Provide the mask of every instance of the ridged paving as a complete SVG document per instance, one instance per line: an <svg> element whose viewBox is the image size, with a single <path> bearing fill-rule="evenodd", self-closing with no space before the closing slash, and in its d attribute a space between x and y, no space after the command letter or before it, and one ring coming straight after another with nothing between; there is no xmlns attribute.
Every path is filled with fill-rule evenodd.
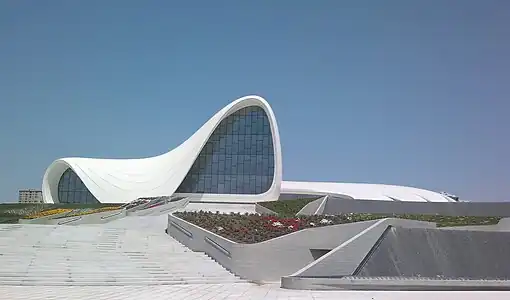
<svg viewBox="0 0 510 300"><path fill-rule="evenodd" d="M0 285L90 285L158 285L244 282L203 254L191 251L164 233L163 228L160 233L149 230L145 231L122 228L111 228L96 226L64 226L15 224L0 226Z"/></svg>

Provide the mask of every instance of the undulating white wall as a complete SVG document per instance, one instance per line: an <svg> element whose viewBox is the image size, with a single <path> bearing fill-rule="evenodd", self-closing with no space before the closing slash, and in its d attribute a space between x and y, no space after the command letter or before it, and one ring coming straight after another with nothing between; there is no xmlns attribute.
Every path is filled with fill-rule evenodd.
<svg viewBox="0 0 510 300"><path fill-rule="evenodd" d="M352 199L365 200L401 201L426 202L455 202L454 200L436 192L412 187L390 185L378 184L352 183L319 182L283 181L282 180L281 193L292 194L324 194L337 195Z"/></svg>
<svg viewBox="0 0 510 300"><path fill-rule="evenodd" d="M95 197L101 202L116 203L125 203L141 197L172 195L183 180L210 136L223 119L243 108L253 106L261 107L267 114L270 124L273 140L275 163L275 171L273 183L266 193L255 195L201 195L199 199L211 201L230 201L251 203L259 201L278 199L282 177L282 160L279 131L274 113L266 100L258 96L246 96L234 101L219 111L188 139L172 151L155 157L136 159L103 159L81 158L64 158L54 161L47 169L43 178L43 196L45 203L58 203L58 183L61 176L66 169L71 168Z"/></svg>

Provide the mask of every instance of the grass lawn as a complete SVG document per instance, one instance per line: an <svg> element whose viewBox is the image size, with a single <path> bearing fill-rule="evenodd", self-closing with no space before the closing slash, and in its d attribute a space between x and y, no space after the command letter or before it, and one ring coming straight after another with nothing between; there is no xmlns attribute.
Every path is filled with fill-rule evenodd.
<svg viewBox="0 0 510 300"><path fill-rule="evenodd" d="M433 222L437 223L438 227L460 226L475 225L490 225L497 224L502 217L481 217L459 216L420 215L404 214L381 214L359 213L344 214L349 215L355 220L360 221L387 218L399 218ZM317 199L318 198L290 200L283 201L261 202L259 204L275 212L280 217L285 217L290 218L295 217L296 213L300 210L307 204Z"/></svg>
<svg viewBox="0 0 510 300"><path fill-rule="evenodd" d="M318 197L314 198L307 198L292 200L275 201L265 202L259 202L258 204L275 212L280 216L291 217L295 216L304 206L313 201L318 199Z"/></svg>

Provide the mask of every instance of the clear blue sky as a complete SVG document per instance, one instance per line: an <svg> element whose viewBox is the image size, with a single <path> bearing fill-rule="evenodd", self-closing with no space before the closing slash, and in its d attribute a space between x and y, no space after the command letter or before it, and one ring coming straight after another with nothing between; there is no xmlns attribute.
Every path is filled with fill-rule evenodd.
<svg viewBox="0 0 510 300"><path fill-rule="evenodd" d="M218 110L241 95L257 94L267 98L276 113L282 139L285 180L359 182L407 185L454 193L468 200L509 200L510 58L510 1L435 0L431 1L310 1L288 0L233 1L133 1L123 0L95 1L18 1L0 1L0 201L16 201L18 188L40 188L45 169L54 159L71 156L129 158L157 155L179 145Z"/></svg>

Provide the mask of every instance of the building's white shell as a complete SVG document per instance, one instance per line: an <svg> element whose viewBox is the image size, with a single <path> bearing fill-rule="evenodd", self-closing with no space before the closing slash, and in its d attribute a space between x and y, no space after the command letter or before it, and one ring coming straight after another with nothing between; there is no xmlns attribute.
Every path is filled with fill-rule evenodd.
<svg viewBox="0 0 510 300"><path fill-rule="evenodd" d="M322 183L298 182L282 182L282 158L280 138L275 116L267 101L258 96L246 96L231 103L218 112L187 140L170 152L155 157L136 159L103 159L81 158L64 158L56 160L49 166L44 175L42 188L44 201L48 203L58 203L58 183L61 176L67 168L71 168L95 197L101 202L116 203L125 203L141 197L173 195L183 180L209 138L221 121L233 113L245 107L256 106L264 109L269 119L273 139L275 162L275 171L273 183L267 192L257 195L192 195L202 201L249 202L268 201L278 199L281 191L287 193L328 193L345 195L357 199L389 200L398 201L451 201L447 197L435 192L406 187L366 184Z"/></svg>
<svg viewBox="0 0 510 300"><path fill-rule="evenodd" d="M350 183L318 182L308 182L282 181L281 193L292 194L327 194L341 196L344 198L348 198L360 200L375 200L398 201L429 202L453 202L454 200L439 193L422 189L410 187L378 184Z"/></svg>

